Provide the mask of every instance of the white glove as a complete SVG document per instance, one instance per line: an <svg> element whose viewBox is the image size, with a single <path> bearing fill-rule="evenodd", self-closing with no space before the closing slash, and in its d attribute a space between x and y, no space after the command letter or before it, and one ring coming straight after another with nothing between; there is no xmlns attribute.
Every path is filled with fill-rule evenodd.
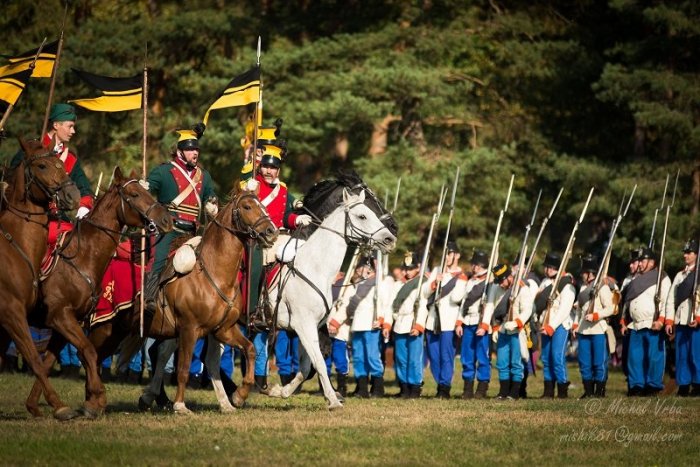
<svg viewBox="0 0 700 467"><path fill-rule="evenodd" d="M509 332L512 332L516 330L518 326L517 327L517 323L514 321L509 321L504 324L504 329Z"/></svg>
<svg viewBox="0 0 700 467"><path fill-rule="evenodd" d="M298 215L295 221L295 225L298 227L301 226L305 226L309 225L312 221L311 215L303 214L302 215Z"/></svg>
<svg viewBox="0 0 700 467"><path fill-rule="evenodd" d="M248 191L254 191L258 190L259 186L259 182L252 178L247 181L245 189Z"/></svg>
<svg viewBox="0 0 700 467"><path fill-rule="evenodd" d="M82 206L77 210L76 217L77 219L81 219L87 215L90 211L90 209L84 206Z"/></svg>
<svg viewBox="0 0 700 467"><path fill-rule="evenodd" d="M205 209L208 214L213 217L215 217L218 213L218 205L212 202L206 202L205 205Z"/></svg>
<svg viewBox="0 0 700 467"><path fill-rule="evenodd" d="M145 190L149 190L150 186L148 181L143 179L139 179L138 182Z"/></svg>

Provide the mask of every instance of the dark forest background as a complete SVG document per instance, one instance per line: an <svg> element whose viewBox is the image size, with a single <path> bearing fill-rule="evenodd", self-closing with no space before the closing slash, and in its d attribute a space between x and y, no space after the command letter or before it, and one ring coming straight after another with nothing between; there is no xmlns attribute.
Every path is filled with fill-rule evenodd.
<svg viewBox="0 0 700 467"><path fill-rule="evenodd" d="M561 186L565 190L538 252L563 248L591 186L597 189L577 238L574 258L585 251L601 251L624 193L639 183L635 199L615 241L616 263L611 271L621 277L629 248L648 243L655 211L660 205L666 177L680 171L675 205L671 212L667 245L669 271L682 267L681 244L700 231L700 1L535 1L267 0L115 1L79 0L70 2L54 102L96 95L70 71L71 67L109 76L129 77L142 71L148 43L149 88L148 166L164 161L177 136L172 131L199 122L209 104L232 78L255 64L257 37L262 36L264 124L283 118L282 134L291 149L281 176L297 195L339 168L356 168L380 197L392 203L398 177L403 177L396 216L401 227L399 250L421 248L442 184L451 185L457 165L462 168L452 232L468 258L473 247L488 250L512 172L516 175L510 206L504 221L500 257L514 257L540 188L544 192L532 239ZM110 114L79 111L78 133L72 142L92 183L118 163L123 169L140 168L142 116L138 111ZM253 107L213 111L202 144L202 164L213 174L220 195L228 191L238 177L243 159L240 139ZM58 0L4 1L1 23L4 33L0 54L15 54L37 47L43 38L58 38L65 4ZM50 80L33 79L5 127L9 137L0 148L0 156L6 161L18 148L14 135L39 136ZM444 214L436 237L440 246L448 217ZM657 245L664 225L662 212L657 227Z"/></svg>

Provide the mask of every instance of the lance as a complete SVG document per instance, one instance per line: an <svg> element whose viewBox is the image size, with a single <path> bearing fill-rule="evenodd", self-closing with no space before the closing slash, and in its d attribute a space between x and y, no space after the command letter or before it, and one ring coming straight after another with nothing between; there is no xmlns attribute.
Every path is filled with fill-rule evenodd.
<svg viewBox="0 0 700 467"><path fill-rule="evenodd" d="M100 190L101 186L101 182L103 177L103 172L100 172L98 179L97 185L95 191L95 197L96 199L99 195Z"/></svg>
<svg viewBox="0 0 700 467"><path fill-rule="evenodd" d="M0 133L4 128L4 126L13 110L14 106L13 104L8 103L7 107L0 121ZM47 40L46 36L42 42L32 62L29 66L29 69L32 70L35 68L36 62L41 54Z"/></svg>
<svg viewBox="0 0 700 467"><path fill-rule="evenodd" d="M451 197L448 216L448 220L438 272L438 274L442 274L445 266L447 251L447 246L449 238L454 211L456 195L459 180L460 170L459 165L456 170ZM442 280L439 280L435 292L433 304L436 310L435 332L439 334L441 327L438 307L438 303L442 290Z"/></svg>
<svg viewBox="0 0 700 467"><path fill-rule="evenodd" d="M148 106L148 91L147 44L146 47L143 74L142 104L143 112L142 122L143 126L142 153L142 178L146 181L147 173L147 150ZM145 228L141 230L141 241L140 264L141 268L140 275L141 286L140 303L140 335L143 339L144 331L144 326L145 292L144 288L145 280L146 256L146 231Z"/></svg>
<svg viewBox="0 0 700 467"><path fill-rule="evenodd" d="M657 320L661 313L661 284L664 265L664 260L666 245L667 231L671 208L674 206L680 169L679 169L675 180L672 199L671 203L667 204L666 207L665 217L661 248L659 259L657 266L657 278L655 286L654 303L655 301L655 310L654 321ZM664 198L666 194L664 191Z"/></svg>
<svg viewBox="0 0 700 467"><path fill-rule="evenodd" d="M52 103L57 75L64 38L64 31L67 17L68 3L66 2L64 10L64 14L58 43L56 56L52 70L52 73L50 85L48 100L40 136L43 139L45 133L46 133L48 125L48 120Z"/></svg>

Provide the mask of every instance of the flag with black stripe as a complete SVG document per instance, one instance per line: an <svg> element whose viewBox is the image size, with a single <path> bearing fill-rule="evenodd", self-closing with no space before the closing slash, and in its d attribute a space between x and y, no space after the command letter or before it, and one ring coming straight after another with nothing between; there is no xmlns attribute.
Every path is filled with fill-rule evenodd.
<svg viewBox="0 0 700 467"><path fill-rule="evenodd" d="M40 54L36 61L31 77L36 78L51 78L58 48L58 40L44 45ZM38 47L34 49L15 56L1 55L9 62L5 65L0 67L0 76L12 75L28 69L34 61L39 49Z"/></svg>
<svg viewBox="0 0 700 467"><path fill-rule="evenodd" d="M209 108L206 113L203 121L206 125L211 110L238 106L242 106L259 101L260 97L260 66L255 66L244 73L235 77Z"/></svg>
<svg viewBox="0 0 700 467"><path fill-rule="evenodd" d="M140 109L142 106L143 82L143 75L139 74L128 78L117 78L98 75L84 71L73 69L76 74L89 85L101 91L102 96L94 98L77 99L68 101L89 110L104 112L113 112Z"/></svg>
<svg viewBox="0 0 700 467"><path fill-rule="evenodd" d="M7 76L0 77L0 112L4 113L7 108L8 104L14 106L24 90L25 89L31 75L31 70L27 69L15 74Z"/></svg>

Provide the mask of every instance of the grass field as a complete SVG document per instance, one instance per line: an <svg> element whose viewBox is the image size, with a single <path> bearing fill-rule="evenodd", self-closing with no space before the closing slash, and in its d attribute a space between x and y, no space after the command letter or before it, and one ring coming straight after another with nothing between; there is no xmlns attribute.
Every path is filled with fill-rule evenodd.
<svg viewBox="0 0 700 467"><path fill-rule="evenodd" d="M622 465L696 465L700 435L700 398L624 398L624 378L620 372L612 372L606 399L569 400L472 401L432 399L436 386L429 375L420 400L373 399L367 400L347 399L344 410L329 413L321 396L313 394L317 383L308 381L301 394L285 401L257 394L251 395L245 408L231 415L220 414L212 390L187 391L186 402L197 413L191 417L162 413L138 413L136 403L141 390L138 386L107 384L109 404L107 416L95 421L77 420L61 423L53 419L47 406L45 419L31 419L23 405L32 380L23 375L0 374L0 465L38 464L43 465L232 465L346 465L369 464L404 465L483 465L487 463L543 465ZM84 389L79 382L53 379L58 391L69 405L79 407ZM582 392L576 367L569 368L574 385L569 392L576 397ZM540 374L530 385L530 395L541 395L542 382ZM461 394L461 382L456 374L452 395ZM498 392L494 384L488 395ZM388 392L398 392L389 385Z"/></svg>

